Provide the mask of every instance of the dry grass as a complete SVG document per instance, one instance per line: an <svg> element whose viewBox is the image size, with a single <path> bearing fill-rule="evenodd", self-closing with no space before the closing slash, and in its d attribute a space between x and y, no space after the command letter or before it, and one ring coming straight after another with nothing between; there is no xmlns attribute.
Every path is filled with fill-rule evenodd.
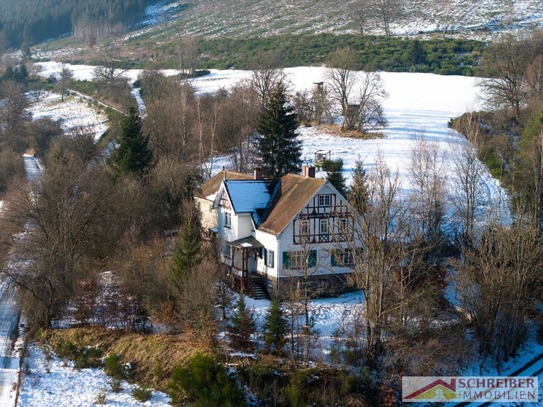
<svg viewBox="0 0 543 407"><path fill-rule="evenodd" d="M40 332L36 338L38 342L48 342L53 348L62 341L68 341L81 346L99 346L105 354L112 353L118 354L122 363L131 363L131 376L135 382L165 391L174 365L182 365L189 359L198 353L212 354L213 350L209 343L196 340L192 337L181 335L161 335L157 334L147 335L132 333L127 334L119 331L114 331L101 328L74 328L59 330L51 330Z"/></svg>
<svg viewBox="0 0 543 407"><path fill-rule="evenodd" d="M322 125L317 128L321 131L332 136L339 137L359 139L365 140L382 138L384 137L382 133L367 133L356 131L342 131L340 126L334 125Z"/></svg>

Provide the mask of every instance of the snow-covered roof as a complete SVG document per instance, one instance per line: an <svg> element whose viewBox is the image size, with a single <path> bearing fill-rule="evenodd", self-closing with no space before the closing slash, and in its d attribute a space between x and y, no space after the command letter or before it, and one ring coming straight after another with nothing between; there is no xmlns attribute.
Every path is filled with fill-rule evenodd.
<svg viewBox="0 0 543 407"><path fill-rule="evenodd" d="M272 198L274 189L276 182L269 180L254 180L250 181L246 180L226 180L224 184L234 210L237 213L250 213L256 225L260 223L261 217Z"/></svg>

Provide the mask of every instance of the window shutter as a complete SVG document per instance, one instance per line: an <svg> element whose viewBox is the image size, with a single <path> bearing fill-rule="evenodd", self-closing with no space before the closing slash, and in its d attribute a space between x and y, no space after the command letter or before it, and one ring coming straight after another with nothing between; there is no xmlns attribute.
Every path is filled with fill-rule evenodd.
<svg viewBox="0 0 543 407"><path fill-rule="evenodd" d="M332 250L331 253L331 266L335 267L336 265L337 267L336 250Z"/></svg>
<svg viewBox="0 0 543 407"><path fill-rule="evenodd" d="M266 266L268 266L268 250L265 248L263 248L262 251L262 256L260 257L263 257L265 267Z"/></svg>
<svg viewBox="0 0 543 407"><path fill-rule="evenodd" d="M283 268L285 269L289 269L290 267L290 257L289 252L284 251L283 254Z"/></svg>
<svg viewBox="0 0 543 407"><path fill-rule="evenodd" d="M308 266L310 267L314 267L316 266L317 258L317 250L311 250L309 251L308 260Z"/></svg>

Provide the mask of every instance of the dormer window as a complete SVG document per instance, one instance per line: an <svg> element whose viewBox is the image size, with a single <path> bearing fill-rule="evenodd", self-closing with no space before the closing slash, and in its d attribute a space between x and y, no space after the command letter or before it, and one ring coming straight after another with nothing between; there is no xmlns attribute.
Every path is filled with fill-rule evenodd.
<svg viewBox="0 0 543 407"><path fill-rule="evenodd" d="M331 195L327 194L325 195L318 195L318 206L325 207L329 207L331 204Z"/></svg>

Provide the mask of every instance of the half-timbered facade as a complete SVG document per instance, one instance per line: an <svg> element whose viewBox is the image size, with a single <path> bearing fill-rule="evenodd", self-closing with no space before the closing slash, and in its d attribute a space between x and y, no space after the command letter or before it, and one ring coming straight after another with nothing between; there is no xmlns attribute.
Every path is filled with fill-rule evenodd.
<svg viewBox="0 0 543 407"><path fill-rule="evenodd" d="M350 272L353 259L352 251L354 247L351 208L347 201L328 181L314 177L314 168L304 167L302 175L289 174L278 180L261 179L256 169L253 178L225 176L213 196L212 210L216 215L216 222L213 227L219 241L221 261L228 266L233 285L240 289L250 291L255 282L260 283L270 292L281 291L294 281L301 281L321 287L323 291L340 291L345 285L346 277Z"/></svg>

